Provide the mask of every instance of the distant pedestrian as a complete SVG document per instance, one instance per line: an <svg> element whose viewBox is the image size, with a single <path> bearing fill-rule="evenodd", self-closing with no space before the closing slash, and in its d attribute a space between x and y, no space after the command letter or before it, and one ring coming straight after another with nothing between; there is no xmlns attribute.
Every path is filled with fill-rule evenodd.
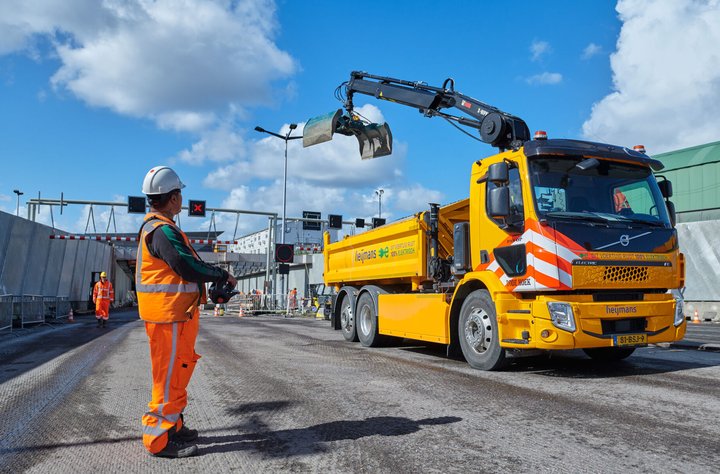
<svg viewBox="0 0 720 474"><path fill-rule="evenodd" d="M94 285L93 292L93 302L95 305L95 312L97 323L97 327L105 327L109 318L109 312L110 304L114 299L114 291L112 283L107 280L107 275L105 271L100 273L100 280Z"/></svg>
<svg viewBox="0 0 720 474"><path fill-rule="evenodd" d="M188 238L174 222L174 216L180 213L182 208L182 188L186 187L170 167L160 166L150 170L143 181L142 192L147 195L150 208L139 234L136 270L136 286L140 319L144 320L150 348L152 379L152 395L148 410L142 418L144 445L151 454L162 457L183 458L196 454L199 448L191 442L198 438L198 431L188 428L183 417L183 411L187 404L187 388L199 357L194 348L199 326L199 305L206 302L205 282L215 282L218 286L230 282L233 288L237 285L236 279L225 270L203 262L191 246Z"/></svg>
<svg viewBox="0 0 720 474"><path fill-rule="evenodd" d="M294 288L290 291L289 296L290 310L294 312L297 308L297 288Z"/></svg>

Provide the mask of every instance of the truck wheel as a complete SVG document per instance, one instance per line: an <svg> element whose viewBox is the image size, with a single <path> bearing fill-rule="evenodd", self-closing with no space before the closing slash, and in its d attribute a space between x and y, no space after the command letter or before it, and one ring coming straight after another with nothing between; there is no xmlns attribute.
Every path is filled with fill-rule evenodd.
<svg viewBox="0 0 720 474"><path fill-rule="evenodd" d="M604 347L602 348L595 348L583 349L586 355L587 355L594 360L609 362L622 360L630 356L635 351L635 347Z"/></svg>
<svg viewBox="0 0 720 474"><path fill-rule="evenodd" d="M377 314L374 302L370 294L366 292L361 295L358 301L356 316L356 322L358 338L362 345L366 347L376 347L386 343L388 339L378 333L378 321Z"/></svg>
<svg viewBox="0 0 720 474"><path fill-rule="evenodd" d="M342 334L347 341L352 342L358 341L355 322L350 297L346 296L342 301L340 311L340 322Z"/></svg>
<svg viewBox="0 0 720 474"><path fill-rule="evenodd" d="M460 345L464 356L471 367L482 370L494 370L502 368L505 364L505 350L499 346L498 325L495 306L487 290L476 290L467 297L462 306L458 324L458 333Z"/></svg>

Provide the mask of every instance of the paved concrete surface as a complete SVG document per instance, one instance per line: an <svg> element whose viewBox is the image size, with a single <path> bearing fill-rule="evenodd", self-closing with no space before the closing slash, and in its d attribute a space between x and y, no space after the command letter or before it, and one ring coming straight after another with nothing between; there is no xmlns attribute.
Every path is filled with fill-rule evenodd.
<svg viewBox="0 0 720 474"><path fill-rule="evenodd" d="M148 351L144 329L135 312L113 312L109 329L97 329L91 316L54 328L40 327L21 332L20 336L0 335L0 472L396 472L718 472L720 428L720 353L678 348L647 347L612 368L589 360L578 351L519 360L503 372L475 372L463 362L444 358L442 346L404 345L372 349L345 342L339 332L330 330L327 321L276 316L215 318L203 313L197 350L203 355L189 389L188 424L200 430L200 456L182 460L155 459L145 453L140 440L140 420L150 392Z"/></svg>

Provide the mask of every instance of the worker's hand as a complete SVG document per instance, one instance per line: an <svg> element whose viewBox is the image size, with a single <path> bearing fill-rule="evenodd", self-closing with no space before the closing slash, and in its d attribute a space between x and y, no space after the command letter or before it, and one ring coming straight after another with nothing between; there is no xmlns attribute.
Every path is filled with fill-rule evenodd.
<svg viewBox="0 0 720 474"><path fill-rule="evenodd" d="M231 274L228 273L228 277L227 282L229 282L232 286L232 288L235 288L237 285L237 281L235 277Z"/></svg>

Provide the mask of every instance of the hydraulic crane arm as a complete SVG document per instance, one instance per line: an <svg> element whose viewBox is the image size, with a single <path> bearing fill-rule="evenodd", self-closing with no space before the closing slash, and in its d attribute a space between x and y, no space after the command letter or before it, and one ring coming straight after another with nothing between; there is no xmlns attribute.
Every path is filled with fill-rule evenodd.
<svg viewBox="0 0 720 474"><path fill-rule="evenodd" d="M440 89L420 82L411 82L393 78L371 75L363 72L353 71L350 80L345 84L346 94L345 108L352 115L354 92L416 108L427 117L440 116L466 126L479 129L482 141L502 149L519 147L525 141L530 139L529 129L523 120L454 90L454 80L447 78ZM460 117L442 112L441 109L455 108L473 118Z"/></svg>
<svg viewBox="0 0 720 474"><path fill-rule="evenodd" d="M353 95L358 93L416 108L427 117L439 116L462 125L480 130L480 140L502 149L519 148L523 142L530 139L529 129L523 120L454 90L454 80L446 79L441 88L430 86L421 82L412 82L388 77L371 75L364 72L353 71L349 80L337 88L344 91L345 98L340 96L349 115L341 115L341 110L330 114L312 119L306 124L304 146L308 146L330 140L334 132L356 136L360 144L362 158L371 158L391 154L392 138L387 124L364 124L354 112ZM465 117L453 115L442 110L454 108L469 116Z"/></svg>

